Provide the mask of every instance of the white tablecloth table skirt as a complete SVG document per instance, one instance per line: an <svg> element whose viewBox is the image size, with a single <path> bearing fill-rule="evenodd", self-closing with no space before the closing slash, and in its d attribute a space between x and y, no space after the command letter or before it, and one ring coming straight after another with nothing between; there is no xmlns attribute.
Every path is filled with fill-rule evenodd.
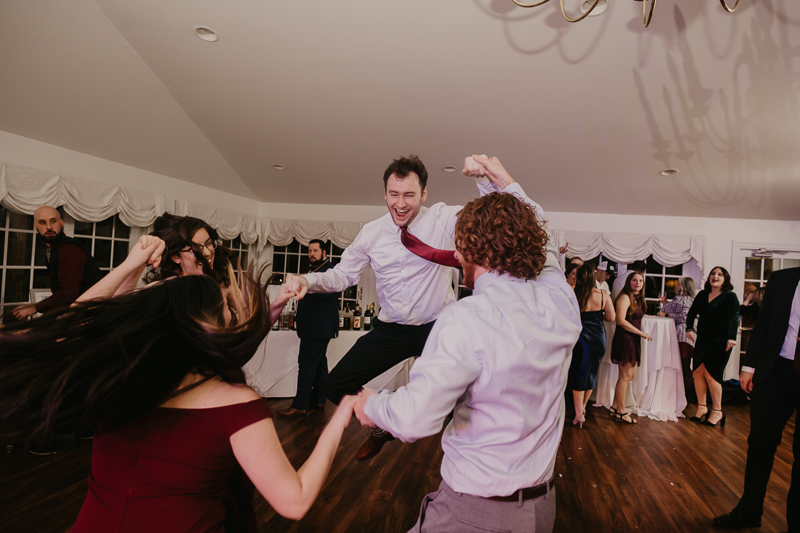
<svg viewBox="0 0 800 533"><path fill-rule="evenodd" d="M294 397L296 393L298 369L298 358L300 341L295 331L282 331L271 331L253 357L244 367L247 383L263 397ZM393 390L408 383L408 375L414 360L412 357L396 365L363 386L375 390L387 389ZM327 352L327 357L329 372L339 362L365 331L340 331L338 338L331 339Z"/></svg>
<svg viewBox="0 0 800 533"><path fill-rule="evenodd" d="M654 338L653 342L642 339L641 366L636 369L636 374L628 389L625 403L627 411L659 421L678 421L687 404L682 376L682 370L676 330L673 320L669 318L645 316L642 322L642 330ZM614 322L606 322L607 348L606 353L599 366L597 389L594 394L595 404L609 408L612 404L619 372L618 366L612 363L610 357L612 341L616 326Z"/></svg>

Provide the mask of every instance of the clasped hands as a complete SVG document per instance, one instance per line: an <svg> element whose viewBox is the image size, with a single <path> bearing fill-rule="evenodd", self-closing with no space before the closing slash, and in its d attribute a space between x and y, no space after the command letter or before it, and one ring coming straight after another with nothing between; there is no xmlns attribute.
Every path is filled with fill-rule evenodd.
<svg viewBox="0 0 800 533"><path fill-rule="evenodd" d="M361 424L363 426L371 427L375 425L364 412L364 408L369 397L378 394L378 392L370 389L362 389L357 396L356 402L354 406L354 414Z"/></svg>
<svg viewBox="0 0 800 533"><path fill-rule="evenodd" d="M505 169L497 157L488 157L484 154L482 155L474 155L466 158L462 172L466 176L477 178L487 178L501 189L503 189L515 181Z"/></svg>

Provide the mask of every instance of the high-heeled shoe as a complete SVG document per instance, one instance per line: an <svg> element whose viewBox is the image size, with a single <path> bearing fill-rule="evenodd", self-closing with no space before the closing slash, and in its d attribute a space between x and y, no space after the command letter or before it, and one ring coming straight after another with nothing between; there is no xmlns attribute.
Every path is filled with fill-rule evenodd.
<svg viewBox="0 0 800 533"><path fill-rule="evenodd" d="M707 410L706 413L705 413L699 417L695 415L695 416L690 417L689 420L693 422L704 423L704 420L707 420L709 412ZM698 404L698 407L707 407L707 405L702 404Z"/></svg>
<svg viewBox="0 0 800 533"><path fill-rule="evenodd" d="M634 425L632 424L637 424L637 420L632 417L630 413L626 412L616 411L615 418L616 422L620 422L629 424ZM628 417L627 419L624 417Z"/></svg>
<svg viewBox="0 0 800 533"><path fill-rule="evenodd" d="M708 426L710 426L714 427L718 424L724 428L726 420L726 416L724 412L720 420L716 423L712 423L708 421L708 417L701 423ZM722 412L722 410L712 409L715 411Z"/></svg>
<svg viewBox="0 0 800 533"><path fill-rule="evenodd" d="M611 406L610 408L609 406L609 416L613 418L615 417L618 411L615 407Z"/></svg>

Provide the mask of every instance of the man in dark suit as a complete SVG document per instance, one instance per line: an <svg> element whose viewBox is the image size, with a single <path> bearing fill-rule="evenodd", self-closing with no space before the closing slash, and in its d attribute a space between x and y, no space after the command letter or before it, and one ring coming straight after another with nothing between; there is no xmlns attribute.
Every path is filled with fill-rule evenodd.
<svg viewBox="0 0 800 533"><path fill-rule="evenodd" d="M772 273L765 292L760 312L744 357L740 380L742 389L751 395L750 427L743 497L732 512L715 518L713 523L728 529L760 526L764 499L777 448L786 424L800 404L800 353L798 337L800 326L800 268L791 268ZM793 449L795 458L787 501L787 520L789 532L800 532L800 466L796 463L800 441L795 432Z"/></svg>
<svg viewBox="0 0 800 533"><path fill-rule="evenodd" d="M296 395L290 408L277 412L278 415L293 417L306 415L311 408L324 409L326 399L323 387L328 371L326 352L330 339L338 336L338 311L339 293L315 293L306 295L298 304L296 319L296 329L300 342L298 361L299 369ZM308 253L310 264L310 272L324 272L333 267L327 257L327 253L323 248L323 241L316 239L309 242Z"/></svg>

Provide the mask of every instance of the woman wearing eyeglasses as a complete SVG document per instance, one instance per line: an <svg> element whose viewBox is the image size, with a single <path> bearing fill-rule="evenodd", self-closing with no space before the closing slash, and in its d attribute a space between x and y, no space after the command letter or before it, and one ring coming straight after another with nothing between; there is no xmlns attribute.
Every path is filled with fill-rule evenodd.
<svg viewBox="0 0 800 533"><path fill-rule="evenodd" d="M157 218L154 224L154 231L150 234L160 238L166 245L162 254L160 268L151 270L146 276L147 283L188 275L206 275L218 282L235 320L242 310L237 307L242 299L235 296L236 284L231 282L234 278L234 268L231 251L221 244L216 230L202 220L192 217L167 214ZM270 316L274 324L286 303L292 296L283 289L270 304ZM240 267L246 268L247 264Z"/></svg>

